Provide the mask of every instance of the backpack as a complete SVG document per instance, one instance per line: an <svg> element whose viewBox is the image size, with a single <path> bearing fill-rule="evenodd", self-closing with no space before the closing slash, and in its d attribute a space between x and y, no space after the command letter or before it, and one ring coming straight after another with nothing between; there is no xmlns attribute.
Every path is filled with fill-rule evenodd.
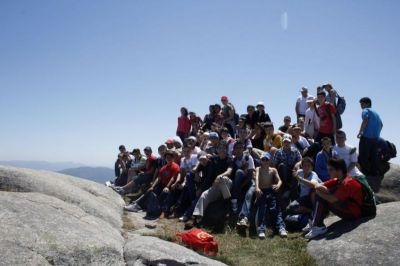
<svg viewBox="0 0 400 266"><path fill-rule="evenodd" d="M342 115L344 112L346 108L346 101L344 97L339 96L339 94L337 94L338 100L336 105L337 113L340 115Z"/></svg>
<svg viewBox="0 0 400 266"><path fill-rule="evenodd" d="M376 200L375 195L368 182L365 176L361 175L362 176L356 176L352 178L356 180L361 184L362 188L364 197L363 202L361 208L362 217L375 217L376 215Z"/></svg>
<svg viewBox="0 0 400 266"><path fill-rule="evenodd" d="M397 155L397 149L394 143L392 143L382 138L381 137L378 141L378 158L382 161L387 162L391 159L396 157Z"/></svg>
<svg viewBox="0 0 400 266"><path fill-rule="evenodd" d="M176 237L180 238L184 244L188 247L194 249L195 251L199 251L209 256L215 256L218 252L218 243L214 241L214 237L206 232L200 229L195 229L193 230L176 234Z"/></svg>

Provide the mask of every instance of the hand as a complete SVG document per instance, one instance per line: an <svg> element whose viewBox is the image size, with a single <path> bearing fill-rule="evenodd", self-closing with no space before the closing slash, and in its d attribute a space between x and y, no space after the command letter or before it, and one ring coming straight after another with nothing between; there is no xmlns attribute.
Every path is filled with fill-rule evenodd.
<svg viewBox="0 0 400 266"><path fill-rule="evenodd" d="M294 169L292 172L292 176L298 180L299 181L300 181L300 177L297 170Z"/></svg>
<svg viewBox="0 0 400 266"><path fill-rule="evenodd" d="M274 191L278 191L280 188L280 184L275 184L277 185L273 185L272 188Z"/></svg>
<svg viewBox="0 0 400 266"><path fill-rule="evenodd" d="M220 175L221 176L217 176L217 177L214 182L214 183L218 184L222 182L222 176Z"/></svg>
<svg viewBox="0 0 400 266"><path fill-rule="evenodd" d="M256 188L256 197L259 198L263 195L263 192L260 190L262 189Z"/></svg>
<svg viewBox="0 0 400 266"><path fill-rule="evenodd" d="M163 190L164 193L169 193L169 191L170 191L168 187L165 187Z"/></svg>
<svg viewBox="0 0 400 266"><path fill-rule="evenodd" d="M317 192L324 193L329 193L329 190L324 186L320 184L319 184L317 185L316 185L315 189Z"/></svg>

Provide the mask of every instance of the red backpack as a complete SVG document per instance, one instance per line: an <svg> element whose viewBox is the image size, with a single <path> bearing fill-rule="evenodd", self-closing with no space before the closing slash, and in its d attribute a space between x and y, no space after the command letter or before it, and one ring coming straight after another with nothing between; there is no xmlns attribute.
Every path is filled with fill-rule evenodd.
<svg viewBox="0 0 400 266"><path fill-rule="evenodd" d="M177 237L181 239L184 244L188 247L191 248L196 251L204 253L206 255L211 256L215 256L218 252L218 243L214 241L214 237L206 232L202 230L198 229L194 229L189 231L181 233L176 234Z"/></svg>

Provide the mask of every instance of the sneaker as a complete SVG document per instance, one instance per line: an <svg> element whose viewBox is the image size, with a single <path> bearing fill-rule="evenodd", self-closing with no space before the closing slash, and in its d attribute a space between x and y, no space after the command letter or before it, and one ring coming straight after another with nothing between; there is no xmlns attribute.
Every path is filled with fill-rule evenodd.
<svg viewBox="0 0 400 266"><path fill-rule="evenodd" d="M315 226L311 228L310 232L306 235L305 234L305 238L310 240L317 237L321 235L324 235L327 231L327 230L326 226L318 227Z"/></svg>
<svg viewBox="0 0 400 266"><path fill-rule="evenodd" d="M249 226L249 222L247 217L244 217L238 221L237 225L241 227L248 228Z"/></svg>
<svg viewBox="0 0 400 266"><path fill-rule="evenodd" d="M286 229L282 228L279 232L280 237L283 238L287 238L288 237L288 233L287 233Z"/></svg>
<svg viewBox="0 0 400 266"><path fill-rule="evenodd" d="M237 213L238 211L238 206L237 199L232 199L231 202L232 211L233 213Z"/></svg>
<svg viewBox="0 0 400 266"><path fill-rule="evenodd" d="M126 193L126 191L121 187L116 187L115 190L118 194L123 195L127 194Z"/></svg>
<svg viewBox="0 0 400 266"><path fill-rule="evenodd" d="M179 222L184 222L185 224L188 220L189 222L189 218L185 216L183 216L179 218Z"/></svg>
<svg viewBox="0 0 400 266"><path fill-rule="evenodd" d="M309 221L307 225L302 230L302 232L307 233L311 231L312 225L312 221Z"/></svg>
<svg viewBox="0 0 400 266"><path fill-rule="evenodd" d="M124 207L125 210L133 212L138 212L142 210L140 206L138 204L134 203L133 203L129 205Z"/></svg>
<svg viewBox="0 0 400 266"><path fill-rule="evenodd" d="M266 237L265 232L259 232L258 237L262 240L264 240Z"/></svg>
<svg viewBox="0 0 400 266"><path fill-rule="evenodd" d="M108 182L105 182L105 184L107 187L111 187L112 183L110 181L106 181Z"/></svg>

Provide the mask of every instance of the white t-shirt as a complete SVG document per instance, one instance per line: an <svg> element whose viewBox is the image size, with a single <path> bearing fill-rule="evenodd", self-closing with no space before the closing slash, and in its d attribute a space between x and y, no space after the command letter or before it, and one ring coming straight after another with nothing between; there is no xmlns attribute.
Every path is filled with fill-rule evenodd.
<svg viewBox="0 0 400 266"><path fill-rule="evenodd" d="M242 169L243 166L246 162L247 164L247 168L242 170L255 170L255 166L253 157L247 152L244 152L241 158L239 159L240 158L234 160L235 164L238 169Z"/></svg>
<svg viewBox="0 0 400 266"><path fill-rule="evenodd" d="M306 96L308 97L302 97L304 96L300 95L297 100L297 102L299 105L299 114L301 115L305 115L308 105L307 104L307 99L308 99L312 96L310 95Z"/></svg>
<svg viewBox="0 0 400 266"><path fill-rule="evenodd" d="M301 178L304 178L309 181L315 184L322 183L317 174L313 171L312 171L310 175L306 177L304 177L304 172L303 170L299 170L298 173ZM312 189L305 185L300 182L300 197L304 197L309 196L310 193Z"/></svg>
<svg viewBox="0 0 400 266"><path fill-rule="evenodd" d="M198 146L194 146L196 147L192 150L191 154L194 155L196 155L200 153L201 151L201 150Z"/></svg>
<svg viewBox="0 0 400 266"><path fill-rule="evenodd" d="M316 113L315 109L308 108L306 111L305 116L305 132L311 137L315 136L314 135L314 132L318 131L320 126L320 119Z"/></svg>
<svg viewBox="0 0 400 266"><path fill-rule="evenodd" d="M197 165L198 161L197 155L190 155L192 156L189 159L183 158L182 157L180 165L181 169L183 169L187 172L189 172Z"/></svg>
<svg viewBox="0 0 400 266"><path fill-rule="evenodd" d="M358 155L354 147L348 146L350 145L345 145L344 147L340 147L336 144L333 148L333 150L337 153L339 158L343 159L346 163L346 166L349 167L351 163L357 163L358 161ZM354 167L348 174L353 177L363 175L360 170L356 167Z"/></svg>

